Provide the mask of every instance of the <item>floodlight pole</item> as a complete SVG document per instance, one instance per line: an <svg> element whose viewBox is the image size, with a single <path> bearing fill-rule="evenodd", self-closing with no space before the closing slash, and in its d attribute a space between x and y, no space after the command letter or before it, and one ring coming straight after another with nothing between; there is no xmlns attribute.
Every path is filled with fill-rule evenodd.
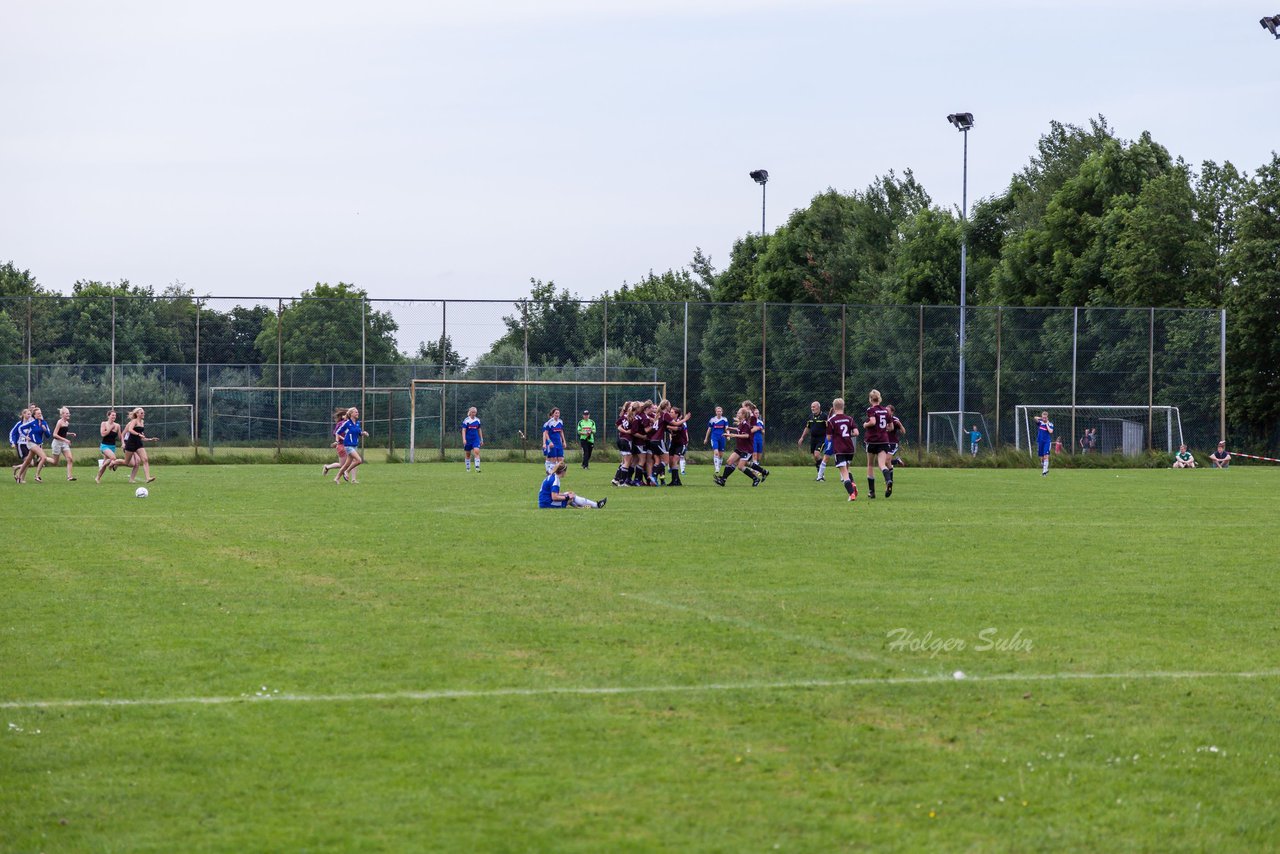
<svg viewBox="0 0 1280 854"><path fill-rule="evenodd" d="M769 174L767 170L760 169L751 171L748 176L761 186L762 190L762 217L761 236L763 237L766 231L766 212L767 190L767 183L769 179Z"/></svg>
<svg viewBox="0 0 1280 854"><path fill-rule="evenodd" d="M965 417L965 373L967 254L967 135L973 124L973 115L969 113L956 113L948 116L948 121L964 134L962 182L962 228L960 292L958 404L957 449L960 454L964 454L964 442L963 421Z"/></svg>

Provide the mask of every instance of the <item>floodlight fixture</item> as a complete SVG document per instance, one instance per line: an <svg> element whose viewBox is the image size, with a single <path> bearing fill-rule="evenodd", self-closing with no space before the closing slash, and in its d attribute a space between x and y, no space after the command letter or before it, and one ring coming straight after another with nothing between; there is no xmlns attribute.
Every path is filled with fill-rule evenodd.
<svg viewBox="0 0 1280 854"><path fill-rule="evenodd" d="M1259 23L1263 28L1268 30L1275 38L1280 39L1280 15L1261 18Z"/></svg>
<svg viewBox="0 0 1280 854"><path fill-rule="evenodd" d="M761 235L765 235L766 225L766 218L765 214L766 206L767 183L769 178L769 174L767 170L761 169L750 171L749 176L762 187L762 206Z"/></svg>
<svg viewBox="0 0 1280 854"><path fill-rule="evenodd" d="M972 128L974 124L974 118L972 113L965 112L951 114L947 116L948 121L954 125L958 131L966 131Z"/></svg>

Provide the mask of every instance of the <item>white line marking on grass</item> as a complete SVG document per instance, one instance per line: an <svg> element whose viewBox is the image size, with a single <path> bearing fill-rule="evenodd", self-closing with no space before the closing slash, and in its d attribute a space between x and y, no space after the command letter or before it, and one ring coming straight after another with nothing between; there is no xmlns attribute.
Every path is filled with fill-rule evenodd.
<svg viewBox="0 0 1280 854"><path fill-rule="evenodd" d="M406 701L423 702L454 699L487 699L508 697L615 696L648 694L736 692L862 687L885 687L928 684L947 684L1094 681L1099 680L1128 681L1280 678L1280 670L1224 672L1190 671L1164 671L1101 673L1064 673L968 675L961 681L948 674L907 677L861 677L827 680L756 681L744 682L632 686L516 688L443 690L332 694L290 694L154 698L114 698L10 701L0 702L0 709L21 710L80 708L147 707L273 703L340 703Z"/></svg>
<svg viewBox="0 0 1280 854"><path fill-rule="evenodd" d="M764 624L729 615L723 615L688 606L670 602L643 594L629 593L620 593L623 597L636 600L657 607L689 613L716 622L726 623L755 632L768 634L813 648L868 662L885 663L885 659L877 655L835 644L814 637L792 633L776 629Z"/></svg>

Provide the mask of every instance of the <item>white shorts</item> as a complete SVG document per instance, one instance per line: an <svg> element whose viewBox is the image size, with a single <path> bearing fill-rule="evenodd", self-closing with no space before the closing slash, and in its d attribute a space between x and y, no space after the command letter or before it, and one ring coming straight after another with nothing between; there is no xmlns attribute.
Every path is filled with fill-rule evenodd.
<svg viewBox="0 0 1280 854"><path fill-rule="evenodd" d="M51 443L51 456L60 456L71 448L70 443L54 438Z"/></svg>

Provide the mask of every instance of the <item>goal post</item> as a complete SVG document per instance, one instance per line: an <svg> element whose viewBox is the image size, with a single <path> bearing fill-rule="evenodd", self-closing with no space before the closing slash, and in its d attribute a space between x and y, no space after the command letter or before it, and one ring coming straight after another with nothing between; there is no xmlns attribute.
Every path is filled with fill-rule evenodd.
<svg viewBox="0 0 1280 854"><path fill-rule="evenodd" d="M982 441L990 451L994 447L985 417L982 413L974 411L929 411L927 415L926 428L926 452L931 452L933 444L938 444L940 450L958 450L963 442L964 452L968 452L969 444L967 433L970 425L978 425L982 434Z"/></svg>
<svg viewBox="0 0 1280 854"><path fill-rule="evenodd" d="M667 394L667 383L655 380L620 380L598 381L563 380L413 379L409 387L409 438L407 460L414 463L417 449L435 448L439 459L444 459L446 448L461 447L461 422L471 406L477 407L487 446L523 450L531 446L540 447L540 430L551 408L559 408L565 425L566 443L572 443L576 437L576 424L583 410L589 410L596 424L598 448L611 430L616 410L621 401L643 399L661 400Z"/></svg>
<svg viewBox="0 0 1280 854"><path fill-rule="evenodd" d="M1179 408L1175 406L1121 405L1033 405L1019 404L1014 408L1015 426L1015 443L1018 451L1025 447L1033 457L1036 449L1036 418L1045 411L1055 426L1055 439L1061 437L1065 452L1078 453L1082 450L1080 441L1086 429L1094 429L1096 438L1090 453L1140 455L1150 449L1172 454L1184 441ZM1075 422L1074 436L1069 425Z"/></svg>
<svg viewBox="0 0 1280 854"><path fill-rule="evenodd" d="M140 406L146 413L147 435L171 442L176 440L194 445L196 440L194 404L140 404L116 406L105 404L90 405L78 404L65 406L72 414L72 430L77 433L77 442L81 444L99 444L98 433L93 432L109 410L115 409L121 429L129 422L128 413Z"/></svg>
<svg viewBox="0 0 1280 854"><path fill-rule="evenodd" d="M409 409L404 386L382 387L338 386L209 386L204 389L206 396L204 441L211 454L217 445L237 447L274 447L278 440L289 446L319 447L332 441L333 413L338 408L360 407L364 395L364 407L360 417L370 436L363 441L364 447L384 447L390 452L394 450L396 429L403 429Z"/></svg>

